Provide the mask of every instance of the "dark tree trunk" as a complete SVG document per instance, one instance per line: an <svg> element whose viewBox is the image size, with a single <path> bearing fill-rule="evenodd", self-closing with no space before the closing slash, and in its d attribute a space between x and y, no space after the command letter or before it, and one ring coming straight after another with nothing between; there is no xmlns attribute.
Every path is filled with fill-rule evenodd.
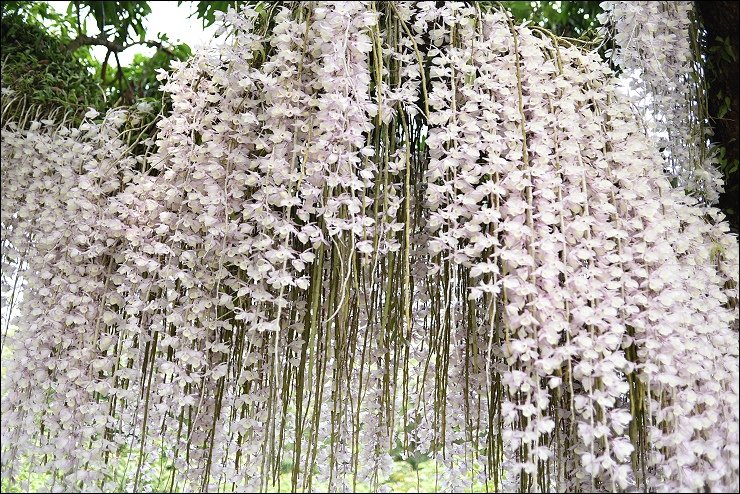
<svg viewBox="0 0 740 494"><path fill-rule="evenodd" d="M707 72L709 88L708 93L708 103L710 114L713 120L714 141L725 147L727 163L737 163L740 158L738 148L740 136L739 111L740 89L739 63L740 51L738 45L739 2L733 1L695 1L707 33L706 43L708 48L718 45L717 38L728 39L736 60L731 60L727 55L723 56L723 50L706 51L710 66ZM725 174L725 192L720 196L719 207L727 214L733 231L738 232L740 222L739 217L740 208L738 202L738 171L737 166L733 173ZM729 97L731 102L729 111L720 119L719 113L725 96Z"/></svg>

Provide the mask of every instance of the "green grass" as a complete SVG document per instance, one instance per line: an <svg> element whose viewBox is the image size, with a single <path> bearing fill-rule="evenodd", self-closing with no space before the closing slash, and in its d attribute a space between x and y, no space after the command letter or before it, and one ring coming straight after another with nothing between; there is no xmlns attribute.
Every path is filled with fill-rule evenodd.
<svg viewBox="0 0 740 494"><path fill-rule="evenodd" d="M381 484L388 487L391 492L397 492L401 493L410 492L435 492L435 467L433 461L427 461L420 464L416 471L407 461L395 461L393 467L393 471L387 481ZM275 485L267 492L291 492L291 474L287 472L280 475L280 489ZM373 492L368 484L358 482L356 492ZM315 483L313 490L317 492L326 492L327 488L326 484L320 483Z"/></svg>
<svg viewBox="0 0 740 494"><path fill-rule="evenodd" d="M442 473L442 469L437 470L434 461L428 460L418 464L416 470L408 461L395 461L393 467L393 471L387 480L381 484L391 492L398 493L437 492L442 487L437 484L436 476ZM1 487L2 492L40 492L46 487L45 476L35 474L31 474L29 479L29 470L27 466L22 469L16 482L11 485L6 479L2 479ZM280 477L280 489L277 484L269 487L267 492L291 492L291 480L290 465L286 465ZM161 479L152 485L142 486L141 491L166 492L168 485L167 479ZM487 491L483 484L475 484L472 492L490 492L494 490L492 484ZM127 455L123 454L119 459L120 467L116 469L116 474L122 474ZM364 483L358 483L356 492L372 492L369 485ZM313 488L314 492L326 492L327 486L322 483L314 483ZM169 469L164 468L165 476L169 476Z"/></svg>

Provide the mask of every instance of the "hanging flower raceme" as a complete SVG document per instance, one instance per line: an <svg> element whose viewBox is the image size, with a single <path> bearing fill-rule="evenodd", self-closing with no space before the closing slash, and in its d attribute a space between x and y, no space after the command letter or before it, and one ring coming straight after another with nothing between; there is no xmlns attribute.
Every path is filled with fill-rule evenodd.
<svg viewBox="0 0 740 494"><path fill-rule="evenodd" d="M711 204L716 203L722 190L721 174L717 168L717 149L707 144L713 135L708 122L708 114L694 3L690 1L667 2L657 1L607 1L600 3L605 12L599 16L604 34L611 31L615 46L611 54L614 64L621 69L628 88L638 96L637 107L649 133L666 158L666 171L682 188Z"/></svg>
<svg viewBox="0 0 740 494"><path fill-rule="evenodd" d="M437 487L442 490L498 489L527 491L732 490L738 487L737 243L716 211L672 187L662 171L664 159L640 127L609 68L594 54L537 28L515 25L508 15L459 4L338 2L228 11L222 42L160 76L173 108L159 123L155 152L137 163L117 128L124 112L69 130L51 122L3 131L3 275L24 284L20 305L3 313L16 327L6 340L13 352L3 404L3 477L16 479L30 464L52 486L72 490L270 490L275 485L295 491L386 490L394 455L428 457L437 464Z"/></svg>
<svg viewBox="0 0 740 494"><path fill-rule="evenodd" d="M109 198L118 193L140 163L130 152L128 136L142 122L141 115L124 110L110 110L99 123L93 120L98 114L91 109L81 127L70 129L49 120L33 122L25 129L11 122L3 129L2 154L4 165L2 171L2 214L3 276L10 265L14 285L4 322L3 346L20 365L8 367L3 380L3 439L8 448L3 456L3 470L15 475L23 457L32 467L31 472L62 489L75 489L78 484L104 484L107 459L125 436L110 419L108 401L114 398L121 341L117 332L115 307L124 305L114 283L115 267L120 261L124 225L110 207ZM13 335L7 334L11 322L15 326Z"/></svg>

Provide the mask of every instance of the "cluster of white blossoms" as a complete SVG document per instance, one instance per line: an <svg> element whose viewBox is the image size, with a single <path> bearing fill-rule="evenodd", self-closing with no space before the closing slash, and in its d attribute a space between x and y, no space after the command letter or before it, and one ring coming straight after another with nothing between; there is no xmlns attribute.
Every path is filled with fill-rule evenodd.
<svg viewBox="0 0 740 494"><path fill-rule="evenodd" d="M228 11L223 41L160 76L173 108L160 122L151 154L135 155L127 133L138 117L135 111L112 110L100 120L92 112L78 130L50 122L3 123L2 214L3 272L6 281L23 280L22 297L4 297L4 345L10 353L2 394L2 470L4 480L34 474L52 490L266 491L278 484L293 491L384 491L395 458L426 455L437 463L440 490L597 491L730 491L738 489L738 245L719 212L672 187L662 170L664 159L643 131L607 65L598 56L538 29L515 25L506 13L441 2L324 2Z"/></svg>
<svg viewBox="0 0 740 494"><path fill-rule="evenodd" d="M609 36L615 45L611 55L613 61L622 71L627 86L639 100L637 106L647 130L666 159L666 171L685 190L711 204L716 203L722 190L722 178L717 166L717 150L709 144L713 133L709 124L703 72L699 49L698 33L693 1L605 1L600 4L604 11L599 17L605 33L613 31Z"/></svg>
<svg viewBox="0 0 740 494"><path fill-rule="evenodd" d="M13 279L13 292L4 298L3 347L12 357L12 364L4 365L2 422L3 444L3 477L16 474L21 464L17 458L32 458L37 473L57 472L49 482L50 488L76 489L78 485L96 485L104 479L107 470L98 459L115 452L124 435L113 420L110 400L120 391L120 362L131 343L120 340L115 313L109 308L124 305L111 278L120 259L123 223L112 213L109 202L133 176L143 161L130 154L124 139L142 120L136 111L111 110L98 124L92 120L98 114L92 109L78 129L58 126L49 120L34 122L25 130L11 122L2 129L2 215L3 277ZM8 325L14 313L15 334L7 335Z"/></svg>

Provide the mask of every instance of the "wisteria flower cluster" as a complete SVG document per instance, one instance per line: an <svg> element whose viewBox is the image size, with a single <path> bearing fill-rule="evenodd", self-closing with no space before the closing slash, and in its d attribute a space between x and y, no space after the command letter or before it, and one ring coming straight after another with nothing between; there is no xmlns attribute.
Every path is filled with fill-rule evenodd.
<svg viewBox="0 0 740 494"><path fill-rule="evenodd" d="M708 113L699 45L699 38L693 1L606 1L601 3L604 13L599 15L603 32L614 31L609 37L615 45L611 53L612 60L623 72L623 78L627 86L638 98L637 107L649 133L666 158L665 168L668 174L690 193L711 204L717 203L722 189L721 174L717 167L717 149L709 144L713 135L708 120Z"/></svg>
<svg viewBox="0 0 740 494"><path fill-rule="evenodd" d="M267 491L281 482L281 468L289 464L291 491L384 491L396 455L426 455L437 463L439 490L596 491L733 491L738 489L738 244L719 211L672 187L662 169L666 163L600 56L536 28L515 24L508 14L456 2L317 2L259 11L249 6L226 13L221 41L159 77L173 104L143 156L132 133L144 108L88 114L78 129L56 121L2 123L3 346L10 352L2 399L2 478L13 479L29 469L54 490Z"/></svg>

